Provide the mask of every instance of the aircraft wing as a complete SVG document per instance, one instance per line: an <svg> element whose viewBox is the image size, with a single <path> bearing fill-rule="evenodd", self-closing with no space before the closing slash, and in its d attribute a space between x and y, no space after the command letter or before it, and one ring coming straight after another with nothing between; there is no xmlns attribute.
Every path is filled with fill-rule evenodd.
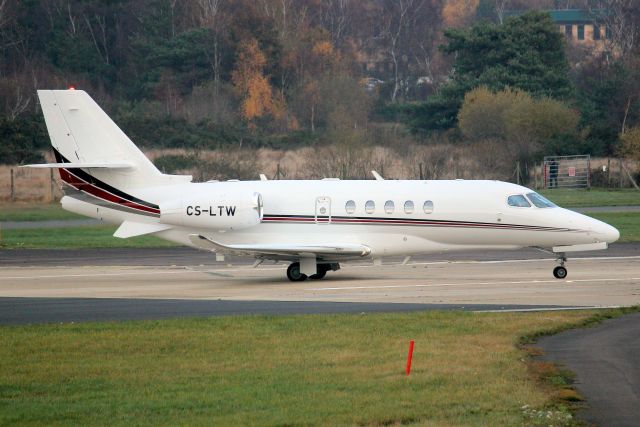
<svg viewBox="0 0 640 427"><path fill-rule="evenodd" d="M316 256L321 257L325 256L338 257L363 257L369 255L371 251L369 247L359 244L316 244L312 245L298 244L284 244L280 243L272 244L247 244L227 245L216 242L204 236L196 234L192 234L188 237L193 244L202 249L213 251L218 253L262 257L295 257Z"/></svg>

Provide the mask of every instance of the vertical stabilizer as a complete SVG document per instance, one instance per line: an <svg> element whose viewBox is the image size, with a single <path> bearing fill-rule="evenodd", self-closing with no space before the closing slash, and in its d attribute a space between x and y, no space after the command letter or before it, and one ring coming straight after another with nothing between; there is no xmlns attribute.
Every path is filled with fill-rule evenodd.
<svg viewBox="0 0 640 427"><path fill-rule="evenodd" d="M38 94L49 134L58 162L65 162L85 164L111 163L115 164L122 163L131 164L130 168L114 170L110 169L91 169L91 175L117 188L136 188L185 182L187 177L179 177L162 174L95 102L86 92L79 90L39 90Z"/></svg>

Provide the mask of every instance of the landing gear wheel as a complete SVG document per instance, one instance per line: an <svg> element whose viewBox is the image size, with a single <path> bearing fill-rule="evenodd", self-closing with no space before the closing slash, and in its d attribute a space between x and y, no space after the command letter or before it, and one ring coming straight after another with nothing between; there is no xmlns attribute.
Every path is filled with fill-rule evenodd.
<svg viewBox="0 0 640 427"><path fill-rule="evenodd" d="M561 266L558 266L554 268L553 273L554 277L558 279L564 279L567 275L567 271L565 267Z"/></svg>
<svg viewBox="0 0 640 427"><path fill-rule="evenodd" d="M293 262L287 269L287 276L290 281L303 281L307 279L307 275L301 273L300 268L300 264L297 262Z"/></svg>
<svg viewBox="0 0 640 427"><path fill-rule="evenodd" d="M310 279L317 280L322 279L325 277L328 270L327 266L322 265L318 265L317 268L317 273L310 276L309 277Z"/></svg>

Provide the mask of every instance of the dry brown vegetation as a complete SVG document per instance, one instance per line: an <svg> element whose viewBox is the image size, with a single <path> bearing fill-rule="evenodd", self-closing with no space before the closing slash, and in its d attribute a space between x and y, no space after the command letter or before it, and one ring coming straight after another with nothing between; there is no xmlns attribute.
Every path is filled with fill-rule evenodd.
<svg viewBox="0 0 640 427"><path fill-rule="evenodd" d="M502 149L502 144L497 141L486 140L470 144L406 144L396 147L377 146L372 148L357 144L352 146L332 145L316 147L306 147L295 150L277 150L264 148L257 150L244 149L192 152L181 150L151 150L144 153L153 160L169 155L192 156L198 159L197 166L172 172L193 175L195 181L238 179L248 180L255 179L262 173L269 179L314 179L329 178L352 179L374 179L370 171L375 170L388 179L494 179L514 181L515 159ZM0 166L0 202L51 202L62 197L61 182L57 172L45 169L29 169L16 166ZM618 187L620 180L620 163L618 159L596 158L591 161L594 180L598 179L597 185L603 185L610 181L611 186ZM529 186L536 187L536 177L541 180L541 169L538 165L535 170L528 170L531 180ZM626 173L622 170L622 186L629 187L630 183ZM631 161L625 161L625 168L635 170L639 165ZM13 198L11 187L11 170L14 175ZM609 175L601 171L605 165L611 170Z"/></svg>

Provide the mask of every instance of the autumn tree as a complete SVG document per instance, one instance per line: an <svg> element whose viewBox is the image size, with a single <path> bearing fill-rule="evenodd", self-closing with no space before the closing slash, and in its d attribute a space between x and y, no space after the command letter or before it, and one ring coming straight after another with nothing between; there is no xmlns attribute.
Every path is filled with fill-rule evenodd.
<svg viewBox="0 0 640 427"><path fill-rule="evenodd" d="M548 97L535 98L523 91L509 88L494 93L486 87L479 87L466 94L458 116L459 127L464 137L472 141L495 140L502 141L504 149L512 153L515 159L525 162L533 160L542 152L549 154L578 154L570 151L580 149L581 136L578 130L579 114L562 102Z"/></svg>
<svg viewBox="0 0 640 427"><path fill-rule="evenodd" d="M255 126L254 120L269 115L277 119L282 117L284 106L274 100L273 91L268 79L264 74L264 68L266 64L266 59L259 47L256 39L251 38L242 42L239 44L235 68L232 73L232 81L237 93L242 100L241 105L241 116L250 123L251 126Z"/></svg>
<svg viewBox="0 0 640 427"><path fill-rule="evenodd" d="M619 150L619 152L622 156L636 160L638 162L640 162L640 125L627 130L625 133L620 135L621 144Z"/></svg>

